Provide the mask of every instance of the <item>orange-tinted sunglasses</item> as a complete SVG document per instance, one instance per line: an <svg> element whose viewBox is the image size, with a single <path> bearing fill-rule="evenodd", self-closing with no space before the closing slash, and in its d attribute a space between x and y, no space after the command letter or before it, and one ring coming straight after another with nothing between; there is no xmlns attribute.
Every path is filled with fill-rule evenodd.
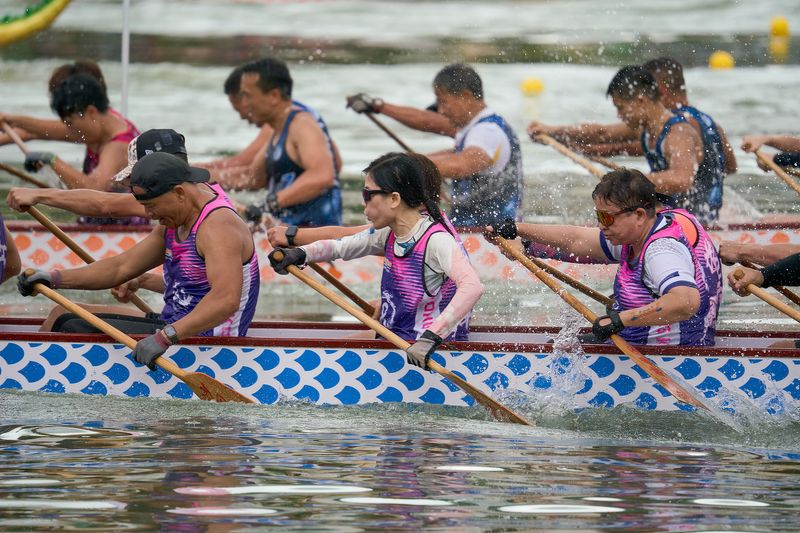
<svg viewBox="0 0 800 533"><path fill-rule="evenodd" d="M633 212L643 206L638 205L630 207L612 213L607 211L601 210L596 210L596 216L599 223L606 227L612 226L615 221L615 217L625 213Z"/></svg>

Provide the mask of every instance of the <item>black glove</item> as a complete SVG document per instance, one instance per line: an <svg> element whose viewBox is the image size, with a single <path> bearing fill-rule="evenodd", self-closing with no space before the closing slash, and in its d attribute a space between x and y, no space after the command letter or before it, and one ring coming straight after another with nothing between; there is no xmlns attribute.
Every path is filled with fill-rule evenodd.
<svg viewBox="0 0 800 533"><path fill-rule="evenodd" d="M246 206L243 216L247 222L259 224L261 221L263 216L264 208L263 204L253 204Z"/></svg>
<svg viewBox="0 0 800 533"><path fill-rule="evenodd" d="M46 165L52 165L56 159L56 155L52 152L38 151L33 151L27 153L24 163L25 170L29 172L34 172Z"/></svg>
<svg viewBox="0 0 800 533"><path fill-rule="evenodd" d="M382 99L373 97L365 93L359 93L349 97L347 97L347 107L351 108L358 113L379 113L384 103Z"/></svg>
<svg viewBox="0 0 800 533"><path fill-rule="evenodd" d="M594 322L592 327L592 331L598 341L603 342L609 339L612 335L622 331L625 327L617 311L609 308L608 314L597 318ZM601 322L609 322L602 325Z"/></svg>
<svg viewBox="0 0 800 533"><path fill-rule="evenodd" d="M137 342L132 354L134 359L139 363L147 366L151 371L156 370L155 360L163 354L169 348L171 344L162 333L160 329L155 333Z"/></svg>
<svg viewBox="0 0 800 533"><path fill-rule="evenodd" d="M438 336L429 330L426 330L415 343L410 346L405 350L407 354L407 362L429 371L428 364L431 356L439 345L443 342L442 338Z"/></svg>
<svg viewBox="0 0 800 533"><path fill-rule="evenodd" d="M496 225L493 227L495 235L498 235L503 238L511 240L516 239L518 235L517 230L516 224L514 220L510 218L508 218L498 225Z"/></svg>
<svg viewBox="0 0 800 533"><path fill-rule="evenodd" d="M35 270L31 271L30 269L19 274L17 285L19 292L24 296L32 296L35 292L35 284L41 283L50 288L56 288L53 279L53 273L40 270Z"/></svg>
<svg viewBox="0 0 800 533"><path fill-rule="evenodd" d="M268 258L273 269L279 274L285 275L288 274L287 267L291 265L295 265L299 267L304 267L306 263L306 252L300 248L277 248L268 255ZM276 258L276 255L280 256L281 253L283 257L280 260Z"/></svg>

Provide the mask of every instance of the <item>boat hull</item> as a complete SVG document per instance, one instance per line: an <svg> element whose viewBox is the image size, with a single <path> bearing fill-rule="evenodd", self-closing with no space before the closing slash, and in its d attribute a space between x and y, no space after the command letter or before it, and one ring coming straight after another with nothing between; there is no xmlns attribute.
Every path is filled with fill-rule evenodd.
<svg viewBox="0 0 800 533"><path fill-rule="evenodd" d="M473 399L440 375L405 364L405 354L382 341L351 340L344 337L353 331L335 332L323 329L316 336L337 338L294 338L292 333L314 330L309 325L297 330L278 328L251 339L190 339L187 344L171 348L166 355L182 369L204 373L266 405L292 400L324 405L352 405L399 402L463 406L473 406ZM669 411L692 409L676 401L627 357L617 353L613 346L586 346L587 352L569 355L554 352L545 333L516 336L522 341L502 344L484 341L461 343L436 355L438 362L487 394L499 399L533 405L557 402L570 408L612 407L624 404L638 409ZM183 399L194 398L189 387L163 370L151 371L133 361L128 348L93 335L62 335L19 332L0 334L0 388L59 393ZM730 411L744 410L780 414L800 408L800 353L796 350L765 350L735 337L724 342L730 347L695 349L697 355L679 348L668 354L649 353L654 362L710 403ZM494 333L477 333L478 337L492 338Z"/></svg>

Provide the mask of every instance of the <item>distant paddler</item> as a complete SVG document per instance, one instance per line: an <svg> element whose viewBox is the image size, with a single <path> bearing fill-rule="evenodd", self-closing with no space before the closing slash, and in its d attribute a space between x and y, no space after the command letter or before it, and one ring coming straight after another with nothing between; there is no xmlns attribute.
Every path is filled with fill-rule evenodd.
<svg viewBox="0 0 800 533"><path fill-rule="evenodd" d="M796 173L800 171L800 137L787 135L748 135L743 138L741 149L746 152L755 153L763 146L769 146L777 149L781 152L774 154L761 153L761 157L764 157L771 161L778 166ZM757 159L758 165L761 169L768 172L774 170L759 158Z"/></svg>
<svg viewBox="0 0 800 533"><path fill-rule="evenodd" d="M444 340L467 340L472 309L483 293L483 286L469 262L467 252L453 235L454 230L441 214L435 197L426 189L425 168L413 154L389 153L373 161L364 171L365 181L362 193L365 217L373 224L370 228L357 234L337 240L324 240L296 248L279 248L270 254L270 262L278 274L286 274L288 265L304 266L308 262L354 259L368 255L381 255L385 257L381 286L380 323L403 339L413 343L407 351L408 362L427 369L430 356Z"/></svg>
<svg viewBox="0 0 800 533"><path fill-rule="evenodd" d="M150 335L137 343L134 355L137 362L153 367L153 361L171 346L190 336L245 336L254 315L259 289L259 273L257 257L251 233L227 201L208 187L208 170L191 167L175 155L159 152L143 156L133 168L130 177L130 189L149 217L160 222L145 239L119 255L100 260L81 268L46 272L39 270L30 275L23 273L18 278L19 291L26 296L34 293L34 284L41 283L53 288L98 290L139 281L142 275L163 264L164 277L149 276L146 281L153 285L161 283L161 287L147 287L164 292L164 308L158 316L145 316L131 309L126 310L126 315L99 315L124 333ZM97 331L83 320L63 314L58 320L61 331L78 332Z"/></svg>
<svg viewBox="0 0 800 533"><path fill-rule="evenodd" d="M667 107L654 76L643 67L627 66L620 70L611 81L607 93L611 98L623 123L610 125L585 124L566 127L548 126L535 122L530 124L528 131L533 138L543 132L566 144L584 152L591 153L590 145L616 145L614 151L634 151L620 146L638 144L638 153L645 153L651 171L648 176L654 183L659 193L675 197L676 205L690 211L706 226L716 223L722 203L724 173L736 171L735 159L718 125L706 115L687 105L676 109Z"/></svg>
<svg viewBox="0 0 800 533"><path fill-rule="evenodd" d="M453 180L451 220L454 224L464 226L482 226L495 220L520 216L523 188L522 156L517 136L507 121L485 103L482 81L475 69L463 64L452 64L446 66L437 73L433 81L433 88L436 99L435 111L392 104L362 92L347 98L347 106L360 113L379 113L392 118L413 129L453 137L455 141L454 149L425 154L435 163L443 178Z"/></svg>
<svg viewBox="0 0 800 533"><path fill-rule="evenodd" d="M675 345L714 345L716 321L722 294L721 264L710 237L695 218L684 211L681 216L692 221L698 241L694 246L673 211L656 211L657 199L654 185L640 171L623 168L607 173L593 191L593 195L599 228L559 225L519 224L509 221L486 229L508 239L519 237L561 249L562 260L619 264L614 284L614 303L606 315L598 318L593 325L593 341L606 342L615 332L632 344Z"/></svg>

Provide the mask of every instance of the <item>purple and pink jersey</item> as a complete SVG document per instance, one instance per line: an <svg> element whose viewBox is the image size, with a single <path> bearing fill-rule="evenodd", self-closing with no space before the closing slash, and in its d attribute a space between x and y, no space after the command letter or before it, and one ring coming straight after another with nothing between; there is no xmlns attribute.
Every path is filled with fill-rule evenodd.
<svg viewBox="0 0 800 533"><path fill-rule="evenodd" d="M390 233L385 245L385 256L381 287L381 305L380 322L405 340L415 340L434 323L453 299L456 293L457 287L453 279L446 277L436 292L427 286L424 273L426 252L429 239L434 233L447 232L447 228L439 222L430 225L424 233L403 256L396 255L394 251L396 238L394 232ZM471 313L467 313L448 337L448 340L467 340L469 332L469 319ZM459 248L467 255L458 239Z"/></svg>
<svg viewBox="0 0 800 533"><path fill-rule="evenodd" d="M164 298L165 305L160 318L171 324L188 314L211 289L207 276L204 258L199 255L196 246L196 236L200 226L211 213L218 209L233 209L229 199L218 184L208 185L217 194L216 198L205 205L186 239L178 241L175 228L165 228L165 238L166 250L164 268L165 293ZM197 334L201 336L245 336L255 313L260 281L257 256L254 249L252 257L242 267L243 281L239 309L221 324L211 329Z"/></svg>
<svg viewBox="0 0 800 533"><path fill-rule="evenodd" d="M614 282L614 309L620 311L642 307L651 303L672 288L680 285L693 286L699 291L701 304L697 312L688 319L674 324L625 328L619 334L628 341L637 344L674 345L714 345L715 326L722 294L722 277L720 260L711 239L695 217L683 209L669 209L659 213L654 229L659 227L666 220L666 225L652 232L646 240L638 257L631 258L632 247L626 246L622 247L619 259L620 266ZM691 255L694 268L694 283L677 279L677 273L665 276L660 282L658 294L644 283L644 257L649 247L658 239L674 239L687 248ZM693 224L696 235L687 235L678 216Z"/></svg>
<svg viewBox="0 0 800 533"><path fill-rule="evenodd" d="M6 234L6 230L4 222L2 215L0 215L0 283L5 281L4 277L6 262L7 264L7 249Z"/></svg>

